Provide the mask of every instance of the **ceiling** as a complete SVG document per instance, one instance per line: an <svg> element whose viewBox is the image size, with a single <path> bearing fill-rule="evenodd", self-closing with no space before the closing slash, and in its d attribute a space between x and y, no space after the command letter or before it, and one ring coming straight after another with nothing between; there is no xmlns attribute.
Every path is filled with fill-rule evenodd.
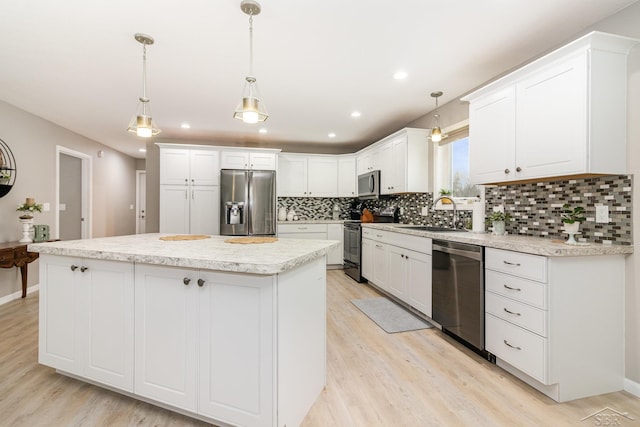
<svg viewBox="0 0 640 427"><path fill-rule="evenodd" d="M589 26L638 0L372 0L327 0L316 2L297 0L261 0L262 12L254 18L254 73L270 116L263 124L249 125L232 118L249 68L248 16L240 10L240 0L177 1L157 0L66 1L35 0L0 0L2 12L0 16L0 99L135 158L142 158L146 140L125 131L142 93L142 46L134 40L134 33L141 32L155 37L155 44L147 48L148 94L154 119L163 132L155 138L253 146L308 148L330 152L353 151L401 128L435 108L430 92L443 90L440 105L457 98L500 73L565 42ZM394 80L392 75L402 69L408 74L405 80ZM361 111L361 118L351 118L352 111ZM181 129L181 123L190 123L191 129ZM263 126L268 133L257 132Z"/></svg>

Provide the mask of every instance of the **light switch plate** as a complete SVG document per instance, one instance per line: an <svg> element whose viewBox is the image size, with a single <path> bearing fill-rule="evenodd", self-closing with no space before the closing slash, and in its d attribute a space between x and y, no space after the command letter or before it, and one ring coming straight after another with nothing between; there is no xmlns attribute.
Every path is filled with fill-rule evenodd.
<svg viewBox="0 0 640 427"><path fill-rule="evenodd" d="M43 211L46 212L50 211L50 203L46 202L44 203L43 204Z"/></svg>
<svg viewBox="0 0 640 427"><path fill-rule="evenodd" d="M595 222L598 223L608 223L609 221L609 209L608 205L597 205L596 208L596 217Z"/></svg>

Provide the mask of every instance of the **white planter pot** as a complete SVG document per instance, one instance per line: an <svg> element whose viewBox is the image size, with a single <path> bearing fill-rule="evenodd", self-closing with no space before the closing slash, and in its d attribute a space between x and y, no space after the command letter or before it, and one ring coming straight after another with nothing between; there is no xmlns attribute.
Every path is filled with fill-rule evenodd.
<svg viewBox="0 0 640 427"><path fill-rule="evenodd" d="M567 233L574 234L578 233L579 230L580 222L575 222L572 224L568 223L564 223L564 231Z"/></svg>
<svg viewBox="0 0 640 427"><path fill-rule="evenodd" d="M505 222L503 221L492 221L493 229L492 234L497 235L504 235L505 233Z"/></svg>

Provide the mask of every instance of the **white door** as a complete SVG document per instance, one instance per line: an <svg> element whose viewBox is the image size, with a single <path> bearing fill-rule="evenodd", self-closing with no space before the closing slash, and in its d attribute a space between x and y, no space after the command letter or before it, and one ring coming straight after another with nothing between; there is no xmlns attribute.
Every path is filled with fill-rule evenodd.
<svg viewBox="0 0 640 427"><path fill-rule="evenodd" d="M344 255L343 245L344 243L344 233L342 224L327 224L327 240L338 240L340 243L338 247L331 250L327 255L327 265L343 265Z"/></svg>
<svg viewBox="0 0 640 427"><path fill-rule="evenodd" d="M199 307L199 377L198 410L203 415L223 420L235 425L271 426L273 422L274 388L273 366L274 360L274 347L273 278L268 276L240 276L228 273L201 272L200 276L198 301Z"/></svg>
<svg viewBox="0 0 640 427"><path fill-rule="evenodd" d="M160 150L160 184L177 185L184 185L189 183L190 173L190 150L186 149L168 149L164 148Z"/></svg>
<svg viewBox="0 0 640 427"><path fill-rule="evenodd" d="M190 221L189 234L196 234L215 235L219 234L220 198L220 186L193 186L190 190Z"/></svg>
<svg viewBox="0 0 640 427"><path fill-rule="evenodd" d="M84 355L84 376L110 386L133 392L134 341L134 302L133 263L88 259L83 259L81 268L86 271L75 272L82 280L82 285L78 288L81 298L82 321L80 325L82 332L80 340Z"/></svg>
<svg viewBox="0 0 640 427"><path fill-rule="evenodd" d="M146 171L138 170L136 172L136 219L136 234L142 234L146 233Z"/></svg>
<svg viewBox="0 0 640 427"><path fill-rule="evenodd" d="M388 266L387 245L374 241L373 240L372 257L372 272L373 272L371 280L382 289L387 290L388 286L387 280L388 276Z"/></svg>
<svg viewBox="0 0 640 427"><path fill-rule="evenodd" d="M399 298L404 300L405 298L406 277L407 263L405 258L404 249L391 245L387 245L388 263L388 284L387 289L390 293Z"/></svg>
<svg viewBox="0 0 640 427"><path fill-rule="evenodd" d="M220 181L219 163L219 151L192 149L190 152L190 185L219 185Z"/></svg>
<svg viewBox="0 0 640 427"><path fill-rule="evenodd" d="M295 156L281 155L279 159L279 168L277 176L277 193L279 197L302 197L307 195L307 159L303 156Z"/></svg>
<svg viewBox="0 0 640 427"><path fill-rule="evenodd" d="M273 153L251 152L250 157L249 167L254 170L276 170L276 155Z"/></svg>
<svg viewBox="0 0 640 427"><path fill-rule="evenodd" d="M221 151L220 168L223 169L248 169L249 165L249 153L246 151Z"/></svg>
<svg viewBox="0 0 640 427"><path fill-rule="evenodd" d="M307 185L308 191L307 195L313 197L337 197L338 169L337 159L333 157L309 157L308 162L308 166Z"/></svg>
<svg viewBox="0 0 640 427"><path fill-rule="evenodd" d="M198 272L193 270L138 264L135 270L135 393L188 411L197 411L197 340Z"/></svg>
<svg viewBox="0 0 640 427"><path fill-rule="evenodd" d="M362 261L361 269L361 273L363 277L369 280L373 281L373 249L374 245L372 240L368 239L362 239L361 244L361 263Z"/></svg>
<svg viewBox="0 0 640 427"><path fill-rule="evenodd" d="M189 234L189 223L190 187L183 185L160 185L160 224L159 231L163 233Z"/></svg>
<svg viewBox="0 0 640 427"><path fill-rule="evenodd" d="M401 193L407 191L406 186L407 182L408 170L407 164L408 158L408 146L407 137L404 136L397 139L392 142L392 164L391 168L392 178L391 187L392 193ZM422 167L427 168L426 164Z"/></svg>
<svg viewBox="0 0 640 427"><path fill-rule="evenodd" d="M405 253L406 275L406 296L405 300L412 306L427 316L432 316L432 256L408 250Z"/></svg>
<svg viewBox="0 0 640 427"><path fill-rule="evenodd" d="M393 193L392 187L393 179L392 152L392 147L391 143L385 143L377 152L378 164L380 172L380 194L389 194Z"/></svg>
<svg viewBox="0 0 640 427"><path fill-rule="evenodd" d="M338 158L338 197L356 197L356 157L349 157L347 158Z"/></svg>

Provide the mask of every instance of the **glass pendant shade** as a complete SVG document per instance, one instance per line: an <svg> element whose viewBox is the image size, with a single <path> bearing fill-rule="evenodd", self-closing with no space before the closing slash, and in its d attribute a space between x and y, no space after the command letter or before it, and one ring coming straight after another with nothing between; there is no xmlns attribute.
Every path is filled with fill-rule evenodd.
<svg viewBox="0 0 640 427"><path fill-rule="evenodd" d="M235 111L233 117L241 120L245 123L254 123L263 122L268 118L268 114L266 108L263 103L260 102L260 97L255 78L249 75L246 80L241 101Z"/></svg>
<svg viewBox="0 0 640 427"><path fill-rule="evenodd" d="M147 138L158 134L162 131L157 126L153 120L148 102L148 100L144 100L141 98L138 105L136 113L131 120L127 129L130 132L136 133L138 137L143 137Z"/></svg>
<svg viewBox="0 0 640 427"><path fill-rule="evenodd" d="M430 138L432 142L440 142L443 138L442 131L439 124L438 103L438 98L443 95L443 91L431 92L431 97L435 98L435 112L433 118L433 125L431 131Z"/></svg>

